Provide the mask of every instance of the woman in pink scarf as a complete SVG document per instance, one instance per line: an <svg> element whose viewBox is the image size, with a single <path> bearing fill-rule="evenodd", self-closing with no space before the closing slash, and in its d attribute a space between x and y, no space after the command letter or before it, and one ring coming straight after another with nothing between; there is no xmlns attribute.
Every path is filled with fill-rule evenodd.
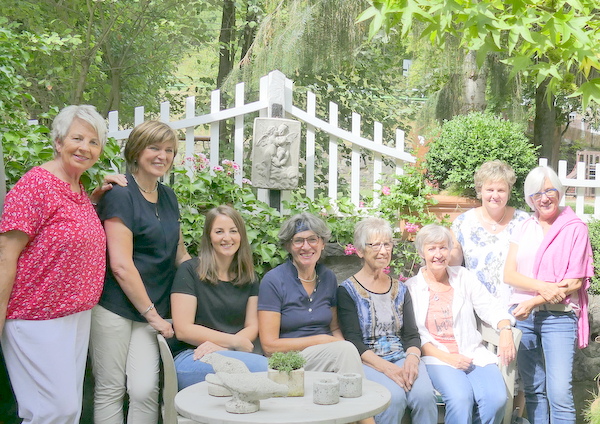
<svg viewBox="0 0 600 424"><path fill-rule="evenodd" d="M510 300L513 315L518 319L517 326L524 333L518 353L518 367L524 386L527 414L531 424L542 424L575 423L576 417L572 389L572 375L574 355L578 340L580 349L588 345L589 333L587 311L589 279L593 274L592 255L586 224L577 217L570 207L558 206L566 191L555 172L549 167L537 167L528 174L524 185L525 197L528 204L535 212L533 216L523 222L521 230L513 234L506 263L504 276L506 282L515 288Z"/></svg>

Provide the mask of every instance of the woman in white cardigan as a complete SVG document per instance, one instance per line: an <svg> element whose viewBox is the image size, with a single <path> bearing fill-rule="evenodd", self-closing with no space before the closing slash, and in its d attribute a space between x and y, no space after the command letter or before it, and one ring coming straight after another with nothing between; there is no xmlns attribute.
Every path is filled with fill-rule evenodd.
<svg viewBox="0 0 600 424"><path fill-rule="evenodd" d="M422 228L417 235L415 243L418 252L426 264L417 275L406 282L412 298L415 316L421 339L422 357L434 386L441 394L446 406L445 422L456 424L478 422L485 424L499 424L502 420L507 399L504 382L498 367L498 357L483 347L481 334L477 330L476 316L500 332L499 357L506 365L516 358L512 335L512 326L514 319L477 279L475 275L462 266L448 266L449 254L453 246L453 238L449 229L439 225L431 224Z"/></svg>

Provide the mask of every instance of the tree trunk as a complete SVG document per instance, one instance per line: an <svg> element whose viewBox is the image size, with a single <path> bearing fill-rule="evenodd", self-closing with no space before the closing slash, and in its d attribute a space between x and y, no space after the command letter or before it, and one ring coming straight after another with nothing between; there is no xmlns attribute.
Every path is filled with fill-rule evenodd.
<svg viewBox="0 0 600 424"><path fill-rule="evenodd" d="M235 26L235 5L233 0L223 0L222 20L219 38L219 49L220 53L219 58L219 67L217 81L217 87L220 88L223 82L232 69L233 46L232 43Z"/></svg>
<svg viewBox="0 0 600 424"><path fill-rule="evenodd" d="M461 114L467 114L471 112L477 111L481 112L486 110L486 95L487 71L485 66L478 68L476 61L476 51L469 51L464 58L463 67L464 101Z"/></svg>
<svg viewBox="0 0 600 424"><path fill-rule="evenodd" d="M534 132L533 141L535 146L541 146L539 153L540 157L546 158L550 166L556 169L558 161L560 145L559 128L556 124L556 115L555 100L553 95L548 94L546 88L549 81L545 81L537 87L535 102L536 107L534 125Z"/></svg>
<svg viewBox="0 0 600 424"><path fill-rule="evenodd" d="M258 25L251 25L251 23L256 21L257 17L256 13L250 9L250 5L248 2L246 10L246 17L242 37L241 44L240 61L244 61L246 55L252 44L254 40Z"/></svg>

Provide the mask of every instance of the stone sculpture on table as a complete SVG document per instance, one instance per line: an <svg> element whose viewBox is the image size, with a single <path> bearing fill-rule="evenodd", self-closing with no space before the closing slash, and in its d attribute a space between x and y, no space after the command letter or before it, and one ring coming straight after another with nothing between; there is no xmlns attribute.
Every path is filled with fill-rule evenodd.
<svg viewBox="0 0 600 424"><path fill-rule="evenodd" d="M226 389L231 395L232 399L226 402L225 407L227 412L239 414L257 412L260 408L260 400L278 396L286 396L288 391L288 386L276 383L264 376L251 373L243 362L233 358L226 357L217 353L211 353L202 357L201 360L213 366L216 374L208 374L205 379L209 385L209 394L211 394L210 387Z"/></svg>

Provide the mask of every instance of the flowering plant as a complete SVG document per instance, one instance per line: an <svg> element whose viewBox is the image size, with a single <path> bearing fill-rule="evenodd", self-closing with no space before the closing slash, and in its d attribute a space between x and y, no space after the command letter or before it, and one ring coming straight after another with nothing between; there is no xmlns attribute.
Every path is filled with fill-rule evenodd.
<svg viewBox="0 0 600 424"><path fill-rule="evenodd" d="M286 258L286 253L278 245L277 233L280 227L281 219L279 212L265 203L258 200L251 188L252 182L246 179L242 179L242 187L235 182L235 177L240 171L240 167L237 163L230 160L223 160L221 164L211 168L210 163L204 154L200 153L188 158L174 169L175 177L172 187L176 194L180 207L182 233L190 254L196 255L203 230L205 214L208 210L223 204L227 204L239 211L245 221L249 242L252 248L256 272L261 275L267 270L281 263ZM191 165L191 171L186 168L184 164Z"/></svg>

